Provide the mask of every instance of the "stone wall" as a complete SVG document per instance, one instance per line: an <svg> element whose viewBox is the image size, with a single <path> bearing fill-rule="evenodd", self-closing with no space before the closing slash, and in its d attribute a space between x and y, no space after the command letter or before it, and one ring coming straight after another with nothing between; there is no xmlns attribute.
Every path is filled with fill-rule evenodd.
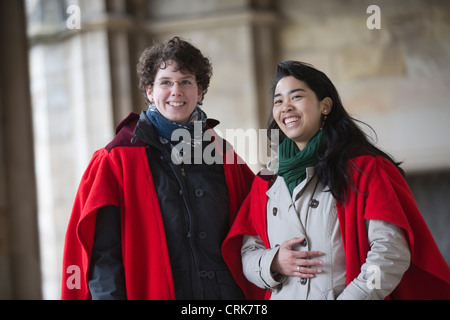
<svg viewBox="0 0 450 320"><path fill-rule="evenodd" d="M379 145L404 163L404 168L409 171L450 168L450 127L447 122L450 117L450 63L450 2L442 1L308 1L282 0L279 8L283 18L279 36L280 59L291 59L309 62L326 73L336 85L346 107L355 117L370 124L376 130ZM370 16L366 11L370 4L376 4L380 7L381 28L370 30L366 23Z"/></svg>

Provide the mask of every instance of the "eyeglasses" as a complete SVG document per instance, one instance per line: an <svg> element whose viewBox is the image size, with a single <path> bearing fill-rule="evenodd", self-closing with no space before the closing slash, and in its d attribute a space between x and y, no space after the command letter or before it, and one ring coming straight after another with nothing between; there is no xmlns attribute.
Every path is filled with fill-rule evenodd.
<svg viewBox="0 0 450 320"><path fill-rule="evenodd" d="M162 89L168 89L173 87L175 83L179 83L178 84L181 89L188 89L193 88L196 84L197 83L190 80L184 79L186 80L177 81L167 80L157 81L153 82L157 85Z"/></svg>

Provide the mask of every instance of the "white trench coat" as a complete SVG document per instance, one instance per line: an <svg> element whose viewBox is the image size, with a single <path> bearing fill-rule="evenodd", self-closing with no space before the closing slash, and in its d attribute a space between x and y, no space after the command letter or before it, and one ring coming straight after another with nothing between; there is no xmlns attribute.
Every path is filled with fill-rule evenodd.
<svg viewBox="0 0 450 320"><path fill-rule="evenodd" d="M266 250L259 236L245 236L241 252L244 273L248 280L258 286L272 291L271 299L356 299L360 300L373 299L383 299L393 291L410 265L410 252L403 230L392 224L378 220L366 220L367 233L371 249L358 277L346 286L346 266L344 248L337 213L335 200L325 185L317 180L314 168L306 168L307 178L295 188L292 197L283 178L279 176L267 192L267 225L270 248ZM323 256L312 258L323 260L324 264L316 267L323 271L308 280L290 276L274 277L271 271L271 265L280 245L295 237L305 237L306 242L293 248L297 250L324 252Z"/></svg>

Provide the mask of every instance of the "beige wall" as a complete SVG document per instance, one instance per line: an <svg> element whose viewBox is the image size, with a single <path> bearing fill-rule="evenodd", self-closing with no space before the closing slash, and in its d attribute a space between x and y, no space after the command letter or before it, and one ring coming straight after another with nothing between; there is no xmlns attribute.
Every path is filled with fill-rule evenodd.
<svg viewBox="0 0 450 320"><path fill-rule="evenodd" d="M280 31L280 59L294 59L309 62L328 74L339 90L346 108L357 118L370 124L377 132L379 145L404 163L405 169L409 171L450 168L450 127L448 123L450 116L450 2L446 1L312 1L282 0L280 6L281 14L285 17ZM381 29L367 29L366 22L371 15L366 13L367 7L372 3L380 6L381 18Z"/></svg>

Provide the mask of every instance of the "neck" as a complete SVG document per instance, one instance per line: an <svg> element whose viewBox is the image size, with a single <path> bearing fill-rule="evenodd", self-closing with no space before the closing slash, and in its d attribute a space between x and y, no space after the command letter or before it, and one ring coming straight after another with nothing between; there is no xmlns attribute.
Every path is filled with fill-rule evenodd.
<svg viewBox="0 0 450 320"><path fill-rule="evenodd" d="M300 142L294 141L300 151L302 151L305 147L309 141L309 140L305 142Z"/></svg>
<svg viewBox="0 0 450 320"><path fill-rule="evenodd" d="M319 132L318 130L314 135L307 140L306 141L304 140L299 141L293 140L300 151L302 151L307 145L311 139L315 137Z"/></svg>

